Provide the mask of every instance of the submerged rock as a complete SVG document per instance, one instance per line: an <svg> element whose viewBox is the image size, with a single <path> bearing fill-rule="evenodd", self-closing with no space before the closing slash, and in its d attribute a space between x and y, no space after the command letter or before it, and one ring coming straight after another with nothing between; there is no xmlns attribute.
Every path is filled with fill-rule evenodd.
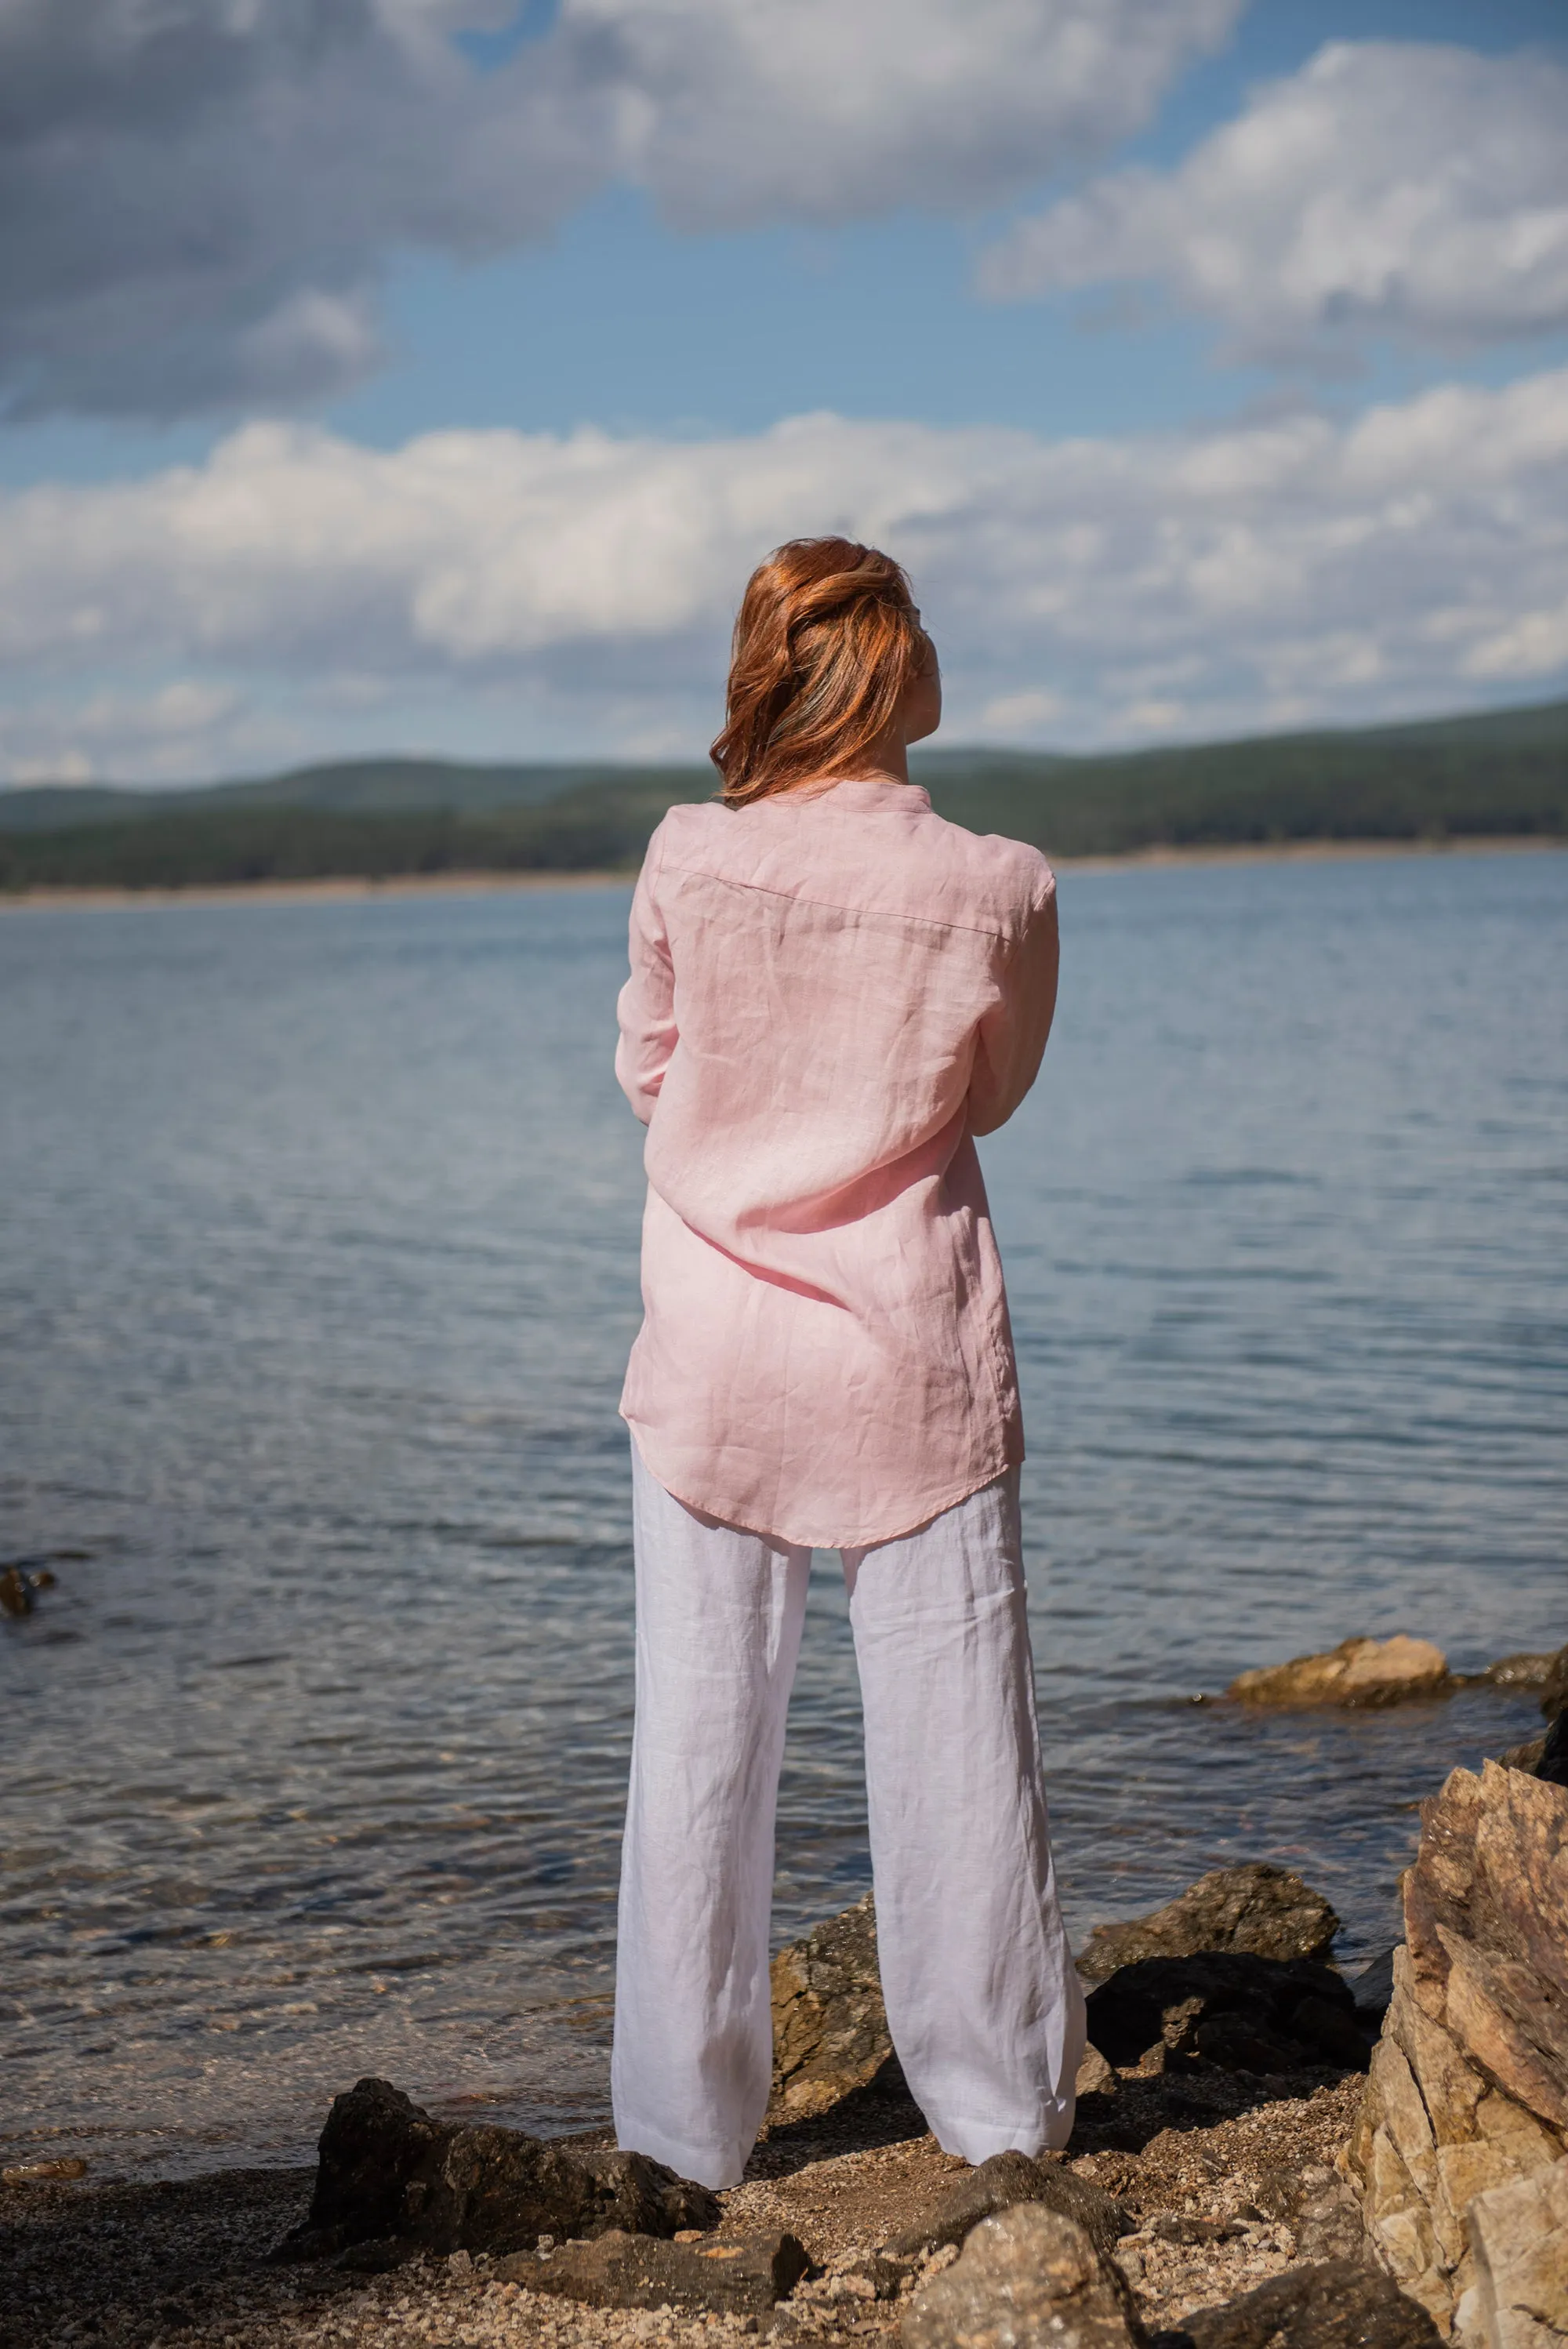
<svg viewBox="0 0 1568 2349"><path fill-rule="evenodd" d="M1207 1951L1233 1951L1277 1960L1326 1958L1341 1922L1331 1905L1292 1871L1258 1861L1207 1874L1168 1904L1140 1919L1096 1927L1076 1964L1086 1981L1100 1982L1121 1967L1149 1958L1186 1956Z"/></svg>
<svg viewBox="0 0 1568 2349"><path fill-rule="evenodd" d="M795 2235L779 2231L698 2247L655 2240L615 2230L586 2243L570 2243L544 2259L521 2257L506 2261L498 2271L504 2280L522 2282L531 2291L547 2292L589 2306L760 2314L788 2294L810 2266L810 2257Z"/></svg>
<svg viewBox="0 0 1568 2349"><path fill-rule="evenodd" d="M1100 2252L1109 2254L1116 2241L1130 2230L1133 2223L1124 2207L1094 2183L1055 2162L1032 2158L1016 2150L995 2155L979 2165L882 2247L891 2258L905 2258L964 2241L977 2223L1002 2210L1026 2203L1043 2204L1082 2226Z"/></svg>
<svg viewBox="0 0 1568 2349"><path fill-rule="evenodd" d="M1395 1956L1395 1988L1346 2158L1376 2253L1404 2291L1428 2309L1445 2333L1481 2282L1476 2239L1478 2199L1553 2172L1568 2149L1568 1792L1490 1761L1479 1775L1459 1769L1424 1806L1418 1858L1403 1881L1407 1943Z"/></svg>
<svg viewBox="0 0 1568 2349"><path fill-rule="evenodd" d="M1322 1705L1374 1706L1449 1692L1460 1684L1449 1670L1444 1653L1430 1642L1400 1634L1383 1640L1352 1637L1329 1652L1302 1656L1281 1664L1243 1671L1229 1685L1227 1696L1248 1703L1284 1707Z"/></svg>
<svg viewBox="0 0 1568 2349"><path fill-rule="evenodd" d="M905 2349L1130 2349L1144 2338L1126 2282L1080 2225L1037 2201L982 2220L969 2235L958 2261L915 2297L903 2317L901 2329Z"/></svg>
<svg viewBox="0 0 1568 2349"><path fill-rule="evenodd" d="M1155 2333L1150 2349L1437 2349L1439 2336L1427 2312L1402 2294L1387 2276L1354 2261L1336 2261L1297 2267L1269 2280L1223 2306L1200 2308L1185 2318L1181 2328Z"/></svg>
<svg viewBox="0 0 1568 2349"><path fill-rule="evenodd" d="M1124 1967L1090 1992L1088 2002L1089 2036L1113 2064L1130 2066L1150 2057L1202 2059L1228 2069L1264 2075L1326 2064L1353 2069L1367 2063L1368 2037L1357 2027L1353 1991L1335 1971L1313 1961L1274 1961L1237 1951L1205 1951L1181 1958L1150 1958Z"/></svg>
<svg viewBox="0 0 1568 2349"><path fill-rule="evenodd" d="M873 1898L871 1892L774 1957L770 1970L775 2072L769 2115L775 2120L818 2113L869 2083L892 2053L878 1967Z"/></svg>
<svg viewBox="0 0 1568 2349"><path fill-rule="evenodd" d="M319 2144L316 2183L306 2220L278 2246L281 2258L324 2258L355 2244L405 2244L433 2251L509 2251L534 2244L540 2235L590 2237L613 2229L658 2237L717 2224L719 2207L715 2196L642 2155L606 2151L574 2152L510 2128L443 2126L386 2081L367 2077L335 2100Z"/></svg>

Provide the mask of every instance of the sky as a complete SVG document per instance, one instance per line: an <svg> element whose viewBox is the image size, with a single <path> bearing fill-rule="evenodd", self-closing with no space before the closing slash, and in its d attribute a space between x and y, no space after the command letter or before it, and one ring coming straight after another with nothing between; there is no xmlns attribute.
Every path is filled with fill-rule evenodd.
<svg viewBox="0 0 1568 2349"><path fill-rule="evenodd" d="M1435 714L1568 693L1568 0L0 0L0 781L187 782L389 750L490 759L700 756L719 723L728 625L749 568L782 538L832 530L882 544L907 564L944 664L947 741L1087 749Z"/></svg>

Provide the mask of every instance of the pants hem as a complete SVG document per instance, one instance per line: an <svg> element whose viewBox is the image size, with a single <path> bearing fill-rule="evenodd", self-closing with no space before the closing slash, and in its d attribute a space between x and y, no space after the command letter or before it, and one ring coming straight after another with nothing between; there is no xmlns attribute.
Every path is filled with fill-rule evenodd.
<svg viewBox="0 0 1568 2349"><path fill-rule="evenodd" d="M748 2147L720 2152L678 2141L661 2129L616 2114L615 2126L617 2147L623 2151L640 2153L664 2165L684 2179L718 2192L741 2183Z"/></svg>

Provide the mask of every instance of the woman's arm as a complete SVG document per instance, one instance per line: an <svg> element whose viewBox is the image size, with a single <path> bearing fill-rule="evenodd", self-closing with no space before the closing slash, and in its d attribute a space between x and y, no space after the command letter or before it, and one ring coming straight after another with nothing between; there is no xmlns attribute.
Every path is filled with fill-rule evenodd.
<svg viewBox="0 0 1568 2349"><path fill-rule="evenodd" d="M999 999L979 1026L969 1096L971 1131L980 1136L993 1132L1010 1118L1036 1080L1051 1026L1057 997L1059 947L1054 878L1047 874L1043 895L1032 906L1024 930L1004 965Z"/></svg>
<svg viewBox="0 0 1568 2349"><path fill-rule="evenodd" d="M619 1039L614 1071L636 1116L646 1125L650 1119L678 1039L674 1016L674 977L667 936L656 902L655 885L662 854L662 826L652 838L632 903L629 940L631 974L618 999Z"/></svg>

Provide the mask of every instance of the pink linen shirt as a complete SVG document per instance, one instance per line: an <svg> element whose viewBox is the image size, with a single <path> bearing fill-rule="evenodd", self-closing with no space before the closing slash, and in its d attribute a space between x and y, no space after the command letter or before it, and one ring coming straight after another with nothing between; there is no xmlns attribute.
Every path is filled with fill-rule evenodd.
<svg viewBox="0 0 1568 2349"><path fill-rule="evenodd" d="M1036 1078L1053 1014L1057 966L1054 876L1036 849L947 823L919 786L852 780L729 809L717 802L673 807L654 834L634 898L615 1071L647 1133L643 1321L620 1405L648 1469L675 1496L703 1513L792 1545L858 1548L907 1533L990 1482L1024 1455L1016 1371L1003 1278L975 1141L1008 1119Z"/></svg>

